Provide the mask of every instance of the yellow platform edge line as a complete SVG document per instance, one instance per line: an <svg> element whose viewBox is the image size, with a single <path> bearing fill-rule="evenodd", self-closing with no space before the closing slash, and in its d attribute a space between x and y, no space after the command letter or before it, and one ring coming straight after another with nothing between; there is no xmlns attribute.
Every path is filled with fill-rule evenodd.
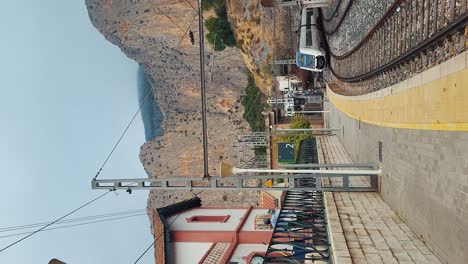
<svg viewBox="0 0 468 264"><path fill-rule="evenodd" d="M454 123L400 123L375 121L353 115L351 112L339 106L341 104L337 101L348 101L345 96L334 93L327 85L327 94L330 101L337 109L353 119L366 123L378 126L395 128L406 129L426 130L443 131L468 131L468 122ZM372 99L367 100L371 101Z"/></svg>

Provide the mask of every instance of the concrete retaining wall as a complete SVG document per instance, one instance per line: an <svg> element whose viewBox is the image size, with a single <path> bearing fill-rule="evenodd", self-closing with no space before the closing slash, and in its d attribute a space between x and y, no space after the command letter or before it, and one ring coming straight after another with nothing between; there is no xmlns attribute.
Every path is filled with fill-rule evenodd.
<svg viewBox="0 0 468 264"><path fill-rule="evenodd" d="M343 128L338 134L341 141L354 161L358 163L379 162L379 141L382 142L382 159L383 173L380 179L381 195L389 205L429 246L443 262L464 264L468 262L468 132L438 131L394 128L377 126L358 121L341 112L328 102L324 107L331 112L325 116L327 126Z"/></svg>

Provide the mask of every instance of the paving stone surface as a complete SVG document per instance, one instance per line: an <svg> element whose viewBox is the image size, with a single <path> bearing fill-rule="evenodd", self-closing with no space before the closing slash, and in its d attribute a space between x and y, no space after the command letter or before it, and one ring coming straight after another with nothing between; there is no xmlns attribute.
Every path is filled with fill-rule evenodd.
<svg viewBox="0 0 468 264"><path fill-rule="evenodd" d="M317 148L319 163L330 164L349 164L353 163L350 157L340 142L338 137L334 136L321 136L317 138ZM349 187L366 187L370 186L368 177L355 176L357 177L350 177L349 182ZM328 178L324 178L322 181L323 187L338 187L343 186L342 178L336 177L332 177ZM332 168L335 170L348 170L352 168Z"/></svg>
<svg viewBox="0 0 468 264"><path fill-rule="evenodd" d="M329 226L330 238L336 264L337 263L441 263L427 246L392 210L385 202L377 192L325 192L325 201ZM353 163L336 136L318 137L321 147L317 153L325 163ZM363 184L364 179L356 177L355 184ZM332 187L340 183L332 179L329 183Z"/></svg>

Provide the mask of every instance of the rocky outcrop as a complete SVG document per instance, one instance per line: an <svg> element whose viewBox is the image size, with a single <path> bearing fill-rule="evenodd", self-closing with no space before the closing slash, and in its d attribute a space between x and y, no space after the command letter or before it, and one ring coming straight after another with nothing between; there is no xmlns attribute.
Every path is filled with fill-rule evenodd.
<svg viewBox="0 0 468 264"><path fill-rule="evenodd" d="M140 158L149 177L168 177L201 176L203 172L202 160L199 63L199 55L198 42L194 47L190 44L187 33L188 29L194 31L197 39L198 25L195 11L189 4L196 7L196 1L174 0L86 0L89 16L92 23L109 41L118 46L130 58L141 64L149 77L157 100L164 115L163 127L164 135L145 143L141 148ZM213 81L207 81L207 88L210 173L214 176L220 160L235 161L237 150L233 147L237 141L236 135L245 133L248 126L242 119L240 99L246 80L245 67L238 49L232 48L221 52L216 52L213 70ZM215 195L211 191L199 194L212 204L235 202L244 203L243 199L237 201L240 196L253 197L249 202L256 204L257 192L246 193L220 193ZM160 207L192 195L186 192L152 192L148 200L151 206ZM212 54L211 48L207 46L206 67L209 72L211 63L208 54ZM211 15L207 12L206 17Z"/></svg>

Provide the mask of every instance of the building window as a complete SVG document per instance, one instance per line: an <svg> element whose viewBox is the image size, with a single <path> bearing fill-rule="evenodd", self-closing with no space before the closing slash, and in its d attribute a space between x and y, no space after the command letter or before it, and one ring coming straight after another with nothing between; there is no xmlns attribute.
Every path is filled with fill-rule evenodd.
<svg viewBox="0 0 468 264"><path fill-rule="evenodd" d="M218 216L212 216L200 215L196 215L198 216L193 216L189 218L186 218L187 222L189 223L206 222L225 223L230 217L230 215Z"/></svg>

